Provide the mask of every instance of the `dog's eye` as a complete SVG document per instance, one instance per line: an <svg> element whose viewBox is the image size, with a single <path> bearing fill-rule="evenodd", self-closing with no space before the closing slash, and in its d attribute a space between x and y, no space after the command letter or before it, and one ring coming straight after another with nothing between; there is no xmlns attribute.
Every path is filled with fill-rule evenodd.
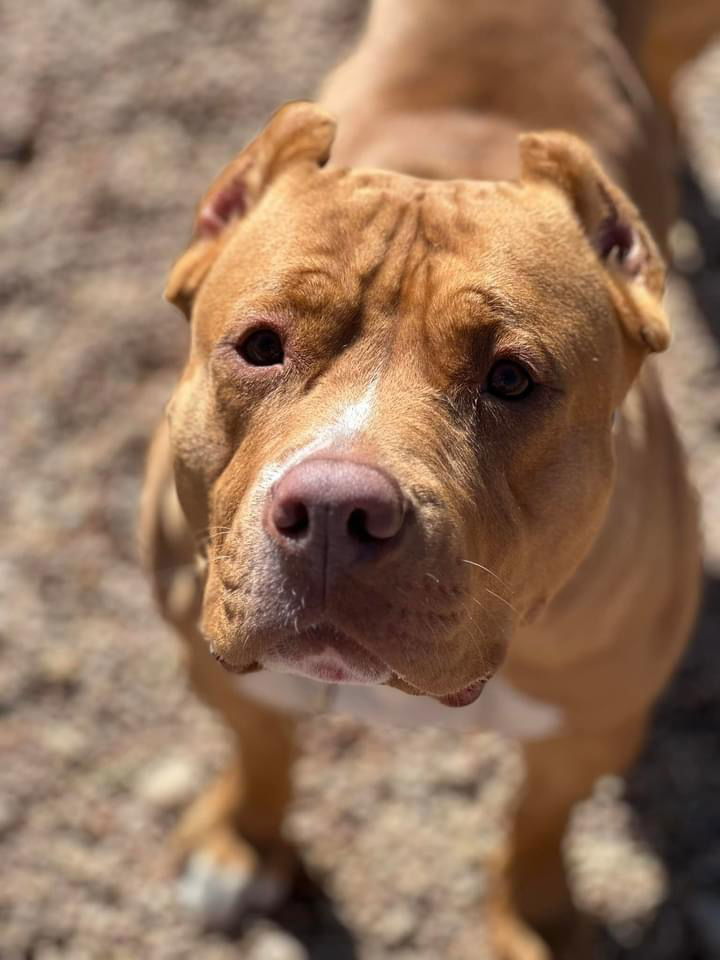
<svg viewBox="0 0 720 960"><path fill-rule="evenodd" d="M487 383L488 392L500 398L513 399L521 399L528 395L533 388L534 383L527 371L522 365L513 361L501 360L494 365L490 372Z"/></svg>
<svg viewBox="0 0 720 960"><path fill-rule="evenodd" d="M246 362L254 366L270 366L284 363L284 350L281 338L274 330L265 328L253 331L239 344L238 352Z"/></svg>

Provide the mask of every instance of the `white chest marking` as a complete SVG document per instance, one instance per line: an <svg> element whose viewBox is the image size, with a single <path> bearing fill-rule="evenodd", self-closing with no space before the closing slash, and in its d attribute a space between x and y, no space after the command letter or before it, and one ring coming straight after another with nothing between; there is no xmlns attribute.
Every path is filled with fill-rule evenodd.
<svg viewBox="0 0 720 960"><path fill-rule="evenodd" d="M281 710L309 712L328 709L333 712L349 714L370 723L378 723L403 727L432 726L470 732L487 730L520 740L538 740L554 735L563 727L563 712L556 706L531 697L516 689L500 675L490 680L478 701L468 707L458 708L445 707L429 697L415 697L385 686L328 685L308 678L271 672L263 672L237 679L238 690Z"/></svg>

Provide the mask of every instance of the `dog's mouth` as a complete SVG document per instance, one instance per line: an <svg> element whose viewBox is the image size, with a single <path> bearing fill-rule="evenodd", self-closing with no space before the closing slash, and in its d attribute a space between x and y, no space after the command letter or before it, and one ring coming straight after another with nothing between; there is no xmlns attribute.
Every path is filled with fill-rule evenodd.
<svg viewBox="0 0 720 960"><path fill-rule="evenodd" d="M214 651L213 656L225 669L238 675L245 675L265 669L281 673L287 673L330 684L377 685L388 685L414 696L430 696L446 707L463 707L474 703L480 695L488 678L480 678L452 693L443 695L431 694L416 687L350 636L330 625L321 624L308 628L270 648L261 659L242 666L233 664Z"/></svg>
<svg viewBox="0 0 720 960"><path fill-rule="evenodd" d="M211 653L215 660L227 671L238 676L243 676L258 672L262 670L262 666L258 661L254 661L248 664L237 665L232 663L215 651L211 649Z"/></svg>
<svg viewBox="0 0 720 960"><path fill-rule="evenodd" d="M293 636L285 638L272 647L262 657L261 666L279 672L290 673L329 683L345 683L365 685L385 684L393 677L393 670L375 654L367 650L361 643L330 624L320 623L306 628Z"/></svg>
<svg viewBox="0 0 720 960"><path fill-rule="evenodd" d="M215 659L229 671L239 675L244 675L264 669L284 673L290 673L329 683L382 684L391 681L393 670L378 657L348 635L329 624L319 623L308 626L270 646L259 659L249 664L238 665L227 660L210 646Z"/></svg>

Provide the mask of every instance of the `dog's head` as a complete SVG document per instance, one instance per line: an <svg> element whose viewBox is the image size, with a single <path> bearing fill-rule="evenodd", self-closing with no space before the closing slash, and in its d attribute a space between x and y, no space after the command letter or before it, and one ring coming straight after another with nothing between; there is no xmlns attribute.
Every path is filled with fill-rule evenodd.
<svg viewBox="0 0 720 960"><path fill-rule="evenodd" d="M214 183L199 207L193 243L172 271L167 295L192 318L191 356L169 406L178 495L209 562L202 626L215 656L238 673L262 667L295 671L330 681L387 683L452 704L469 703L501 662L513 626L536 615L585 556L603 520L613 481L612 419L647 352L665 348L669 333L660 305L664 275L660 257L634 206L605 175L584 143L563 133L530 134L520 139L522 177L513 182L427 181L384 171L326 168L335 127L329 117L311 103L287 104Z"/></svg>

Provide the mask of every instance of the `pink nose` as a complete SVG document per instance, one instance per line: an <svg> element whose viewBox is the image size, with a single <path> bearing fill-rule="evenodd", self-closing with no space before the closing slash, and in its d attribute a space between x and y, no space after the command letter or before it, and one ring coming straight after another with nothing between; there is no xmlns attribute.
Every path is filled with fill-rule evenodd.
<svg viewBox="0 0 720 960"><path fill-rule="evenodd" d="M370 559L398 540L406 518L405 502L395 481L379 469L349 460L308 458L287 471L274 486L265 520L268 531L282 547L294 553L321 553L331 562L347 563Z"/></svg>

